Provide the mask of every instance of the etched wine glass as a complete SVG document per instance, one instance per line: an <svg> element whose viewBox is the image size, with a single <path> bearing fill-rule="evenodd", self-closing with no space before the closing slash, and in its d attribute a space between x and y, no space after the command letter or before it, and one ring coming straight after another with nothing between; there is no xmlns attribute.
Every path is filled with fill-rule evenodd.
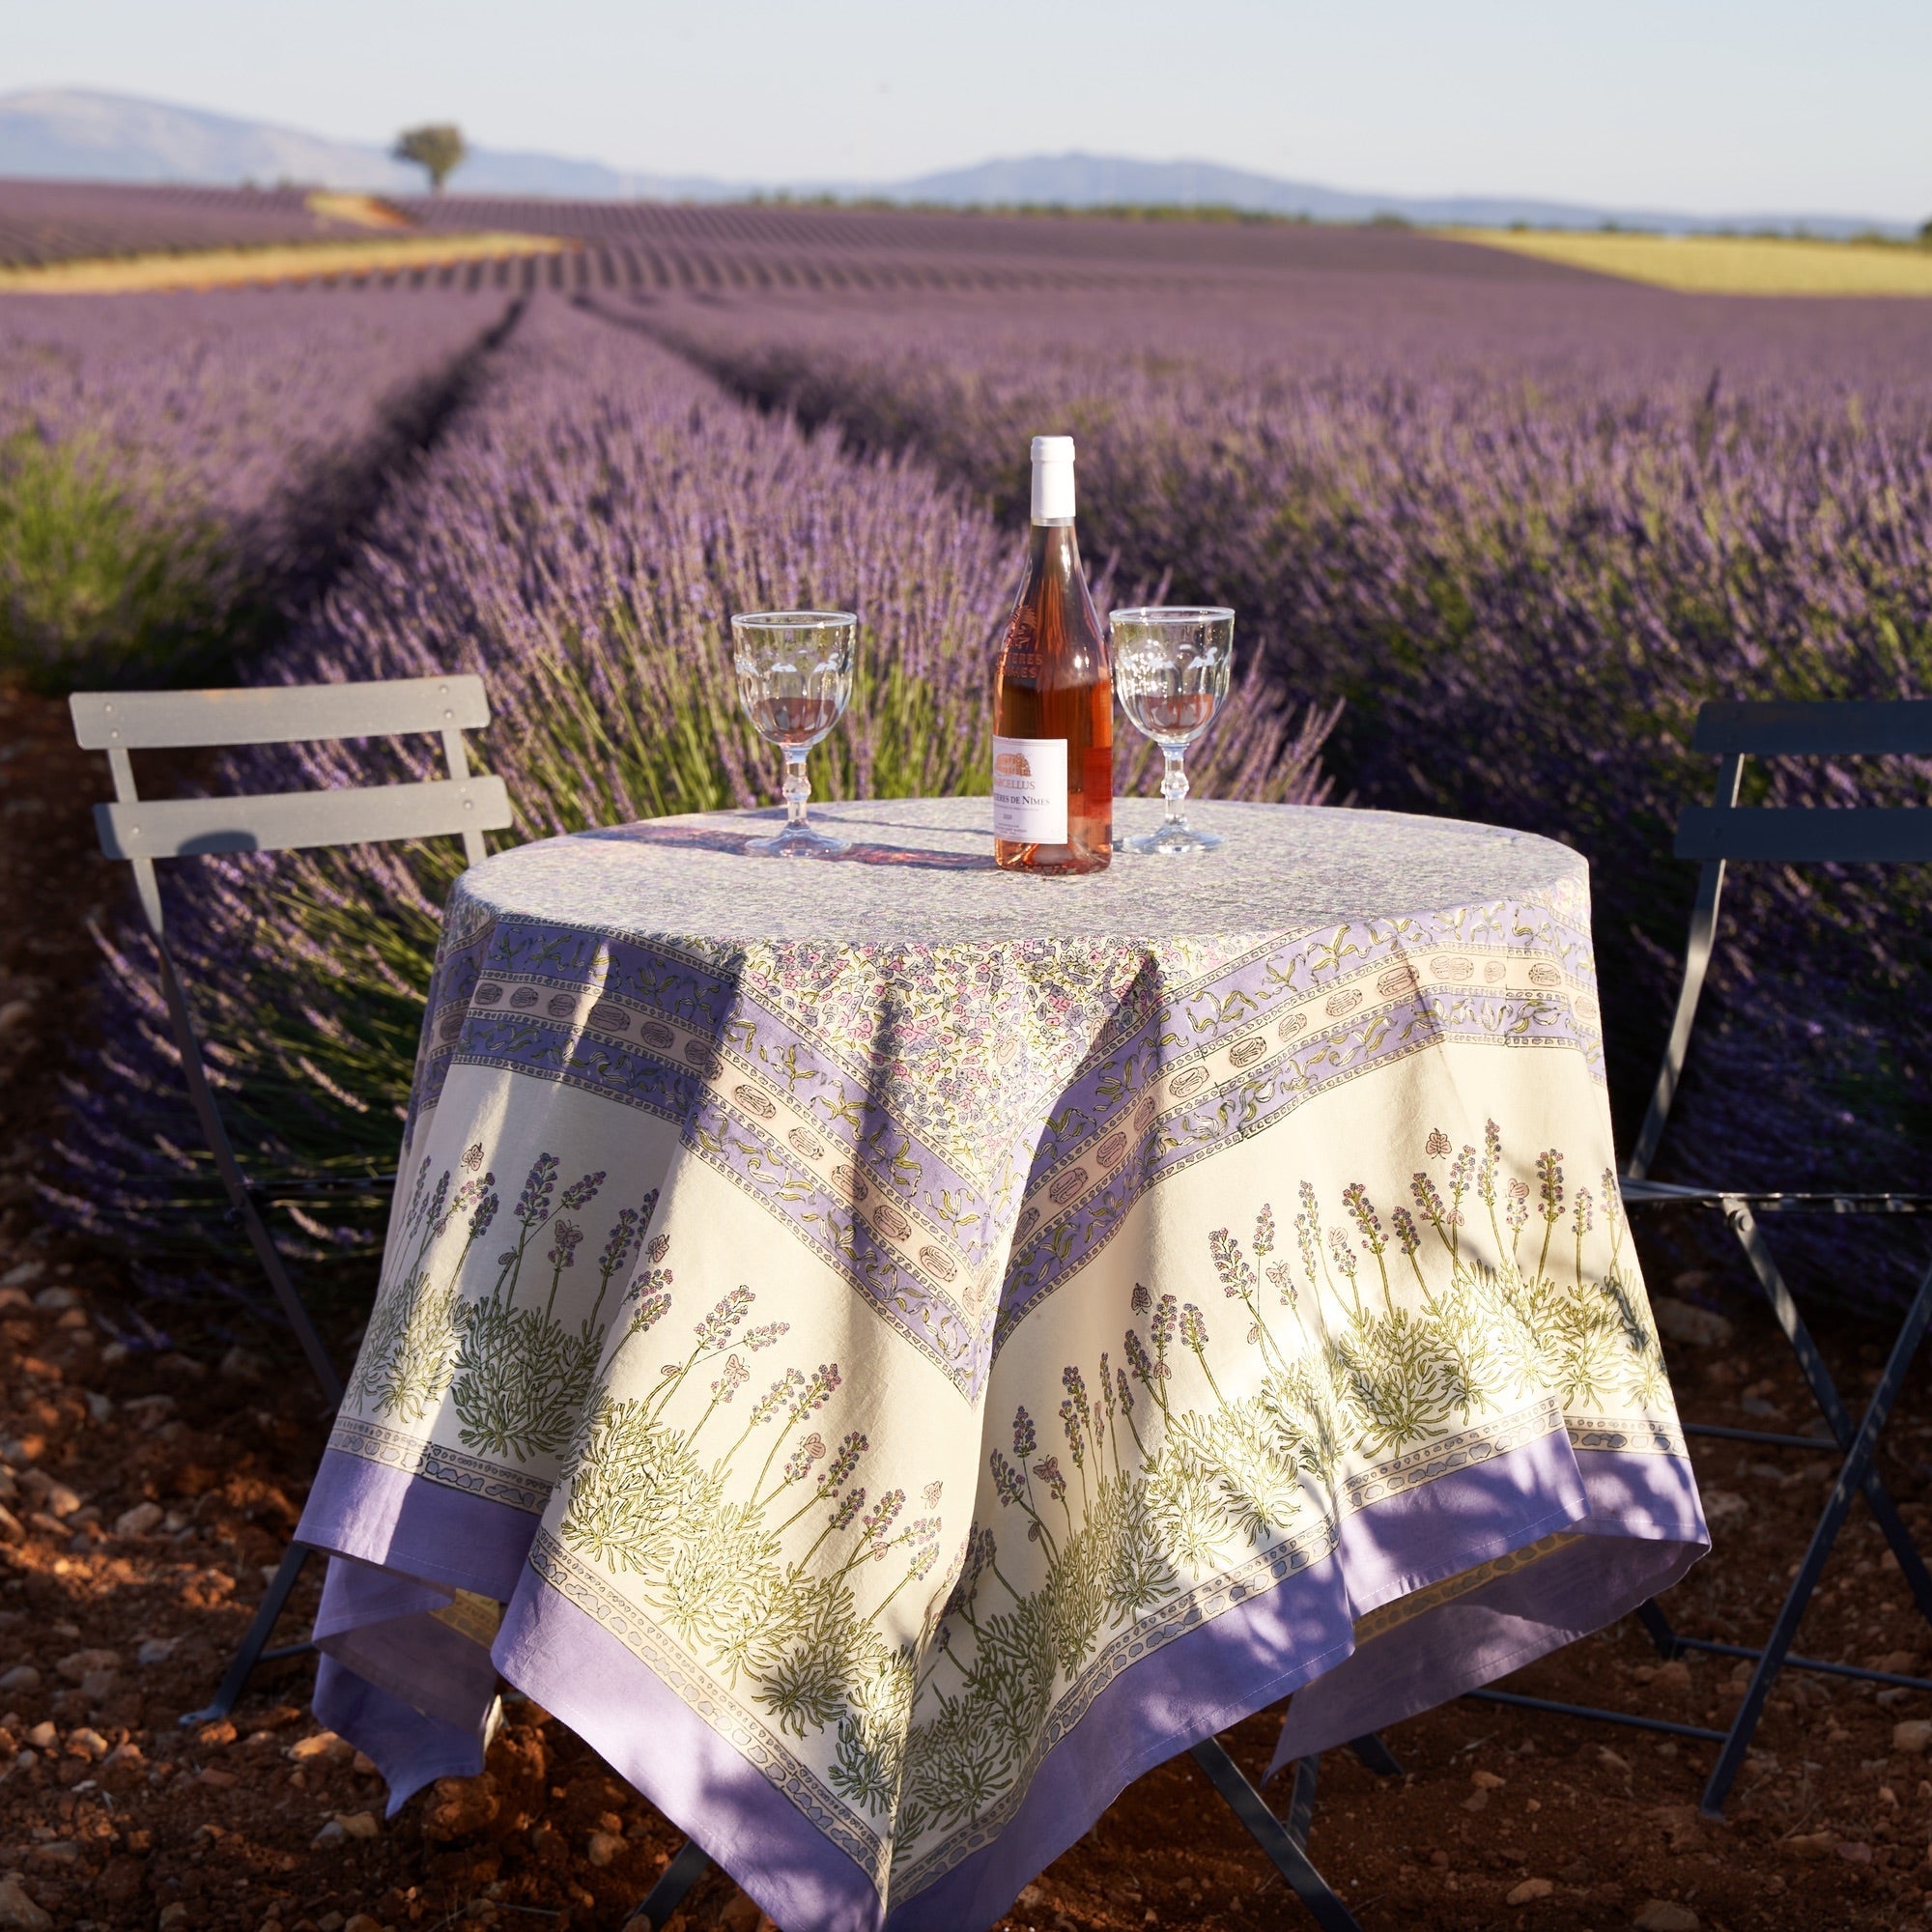
<svg viewBox="0 0 1932 1932"><path fill-rule="evenodd" d="M1228 695L1235 612L1225 607L1140 607L1111 611L1109 619L1115 691L1131 724L1161 747L1165 762L1161 792L1168 805L1163 823L1153 832L1120 841L1118 849L1127 853L1179 856L1206 853L1224 842L1218 836L1189 826L1181 809L1189 788L1183 765L1186 747L1205 729Z"/></svg>
<svg viewBox="0 0 1932 1932"><path fill-rule="evenodd" d="M753 840L745 848L753 854L786 857L832 857L849 850L849 842L814 829L808 822L809 782L806 765L808 752L830 732L847 706L851 689L857 619L852 612L830 611L781 611L732 615L734 666L741 697L757 732L783 750L786 761L783 794L787 809L787 825L774 836Z"/></svg>

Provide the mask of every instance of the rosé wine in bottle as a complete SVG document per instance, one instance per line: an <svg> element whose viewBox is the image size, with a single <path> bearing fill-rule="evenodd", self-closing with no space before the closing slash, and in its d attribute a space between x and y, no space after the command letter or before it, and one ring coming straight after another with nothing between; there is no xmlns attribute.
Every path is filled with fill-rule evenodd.
<svg viewBox="0 0 1932 1932"><path fill-rule="evenodd" d="M1081 567L1074 528L1073 442L1069 437L1037 437L1032 443L1032 530L1027 573L1000 649L994 677L994 857L1008 871L1065 876L1100 871L1111 863L1113 694L1108 646Z"/></svg>

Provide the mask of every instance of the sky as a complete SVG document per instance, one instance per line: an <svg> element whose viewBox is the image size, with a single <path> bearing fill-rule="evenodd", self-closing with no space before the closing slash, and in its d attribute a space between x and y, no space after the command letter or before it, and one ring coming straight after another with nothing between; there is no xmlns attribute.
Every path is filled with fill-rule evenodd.
<svg viewBox="0 0 1932 1932"><path fill-rule="evenodd" d="M920 0L0 0L0 90L72 85L134 94L347 138L387 142L403 124L453 118L474 145L555 153L646 173L775 181L892 181L995 157L1081 150L1152 159L1202 158L1327 185L1404 194L1494 193L1702 213L1849 213L1918 222L1932 214L1932 0L978 0L970 6Z"/></svg>

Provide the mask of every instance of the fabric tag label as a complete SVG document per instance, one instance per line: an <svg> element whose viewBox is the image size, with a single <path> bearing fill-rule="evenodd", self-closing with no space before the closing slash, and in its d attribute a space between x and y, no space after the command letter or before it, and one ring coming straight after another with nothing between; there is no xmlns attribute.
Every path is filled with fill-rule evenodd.
<svg viewBox="0 0 1932 1932"><path fill-rule="evenodd" d="M1025 843L1065 844L1068 838L1068 741L995 737L993 768L994 834L1001 840Z"/></svg>

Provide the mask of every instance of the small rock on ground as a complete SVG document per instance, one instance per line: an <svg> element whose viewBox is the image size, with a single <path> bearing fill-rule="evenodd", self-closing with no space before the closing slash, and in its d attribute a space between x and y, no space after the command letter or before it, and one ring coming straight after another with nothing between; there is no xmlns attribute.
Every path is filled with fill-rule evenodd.
<svg viewBox="0 0 1932 1932"><path fill-rule="evenodd" d="M1653 1899L1647 1902L1632 1921L1637 1932L1698 1932L1700 1922L1697 1913L1685 1906L1674 1902Z"/></svg>
<svg viewBox="0 0 1932 1932"><path fill-rule="evenodd" d="M1726 1317L1676 1297L1664 1295L1653 1298L1652 1309L1658 1328L1666 1338L1694 1347L1716 1347L1727 1345L1734 1336L1734 1325Z"/></svg>
<svg viewBox="0 0 1932 1932"><path fill-rule="evenodd" d="M54 1922L50 1915L41 1908L26 1890L15 1874L0 1875L0 1927L8 1928L8 1932L49 1932Z"/></svg>

